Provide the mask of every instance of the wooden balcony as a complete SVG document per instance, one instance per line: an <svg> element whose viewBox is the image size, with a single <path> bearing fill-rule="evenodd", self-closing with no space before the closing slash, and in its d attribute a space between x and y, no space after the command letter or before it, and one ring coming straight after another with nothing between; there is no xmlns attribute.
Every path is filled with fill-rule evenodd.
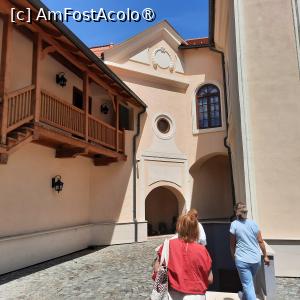
<svg viewBox="0 0 300 300"><path fill-rule="evenodd" d="M125 149L125 139L124 130L123 132L65 101L45 90L41 90L37 96L34 84L8 94L3 100L2 106L3 108L1 132L1 143L2 162L5 153L9 154L17 149L24 143L33 142L56 148L56 157L60 158L69 157L74 157L78 155L88 156L94 159L96 165L104 165L121 159L126 160Z"/></svg>

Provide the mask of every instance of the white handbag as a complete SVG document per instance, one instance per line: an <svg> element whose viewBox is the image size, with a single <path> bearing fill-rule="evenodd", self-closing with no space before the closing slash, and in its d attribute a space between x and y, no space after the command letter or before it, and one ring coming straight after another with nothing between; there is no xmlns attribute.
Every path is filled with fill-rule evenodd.
<svg viewBox="0 0 300 300"><path fill-rule="evenodd" d="M169 249L169 241L167 238L164 242L162 252L159 268L157 272L152 292L150 298L152 300L167 300L169 299L168 290L168 271Z"/></svg>

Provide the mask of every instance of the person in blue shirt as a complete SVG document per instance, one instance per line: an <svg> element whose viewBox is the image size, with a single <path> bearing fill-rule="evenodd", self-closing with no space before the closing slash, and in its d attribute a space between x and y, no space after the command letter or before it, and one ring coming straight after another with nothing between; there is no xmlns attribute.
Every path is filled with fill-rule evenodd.
<svg viewBox="0 0 300 300"><path fill-rule="evenodd" d="M257 224L254 221L247 219L247 213L248 211L246 205L242 203L236 203L235 208L236 220L231 223L230 232L230 244L231 254L235 262L243 288L243 293L239 293L240 299L247 300L256 300L255 290L253 280L261 262L261 252L263 253L264 263L269 266L269 259L267 255L266 250L262 236Z"/></svg>

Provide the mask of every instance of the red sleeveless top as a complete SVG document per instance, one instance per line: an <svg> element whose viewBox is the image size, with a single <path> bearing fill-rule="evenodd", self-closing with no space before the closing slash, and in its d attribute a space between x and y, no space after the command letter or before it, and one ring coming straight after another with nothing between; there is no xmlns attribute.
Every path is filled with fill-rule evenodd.
<svg viewBox="0 0 300 300"><path fill-rule="evenodd" d="M180 239L176 238L169 241L169 255L168 270L169 286L179 292L186 294L205 294L208 288L208 276L210 272L212 262L209 254L205 247L195 242L193 243L187 243ZM161 256L163 244L158 251L159 259Z"/></svg>

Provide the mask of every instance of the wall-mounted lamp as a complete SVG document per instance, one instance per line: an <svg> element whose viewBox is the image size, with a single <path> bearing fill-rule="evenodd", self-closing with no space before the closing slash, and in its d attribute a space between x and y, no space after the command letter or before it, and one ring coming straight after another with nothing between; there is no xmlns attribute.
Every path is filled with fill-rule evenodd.
<svg viewBox="0 0 300 300"><path fill-rule="evenodd" d="M65 73L63 72L59 72L61 73L56 74L56 83L58 84L62 87L66 86L67 82L67 80L65 76Z"/></svg>
<svg viewBox="0 0 300 300"><path fill-rule="evenodd" d="M61 177L60 175L56 175L56 176L52 178L52 188L54 188L56 192L57 190L58 194L61 190L62 191L64 183L61 181Z"/></svg>
<svg viewBox="0 0 300 300"><path fill-rule="evenodd" d="M101 104L100 109L101 113L106 114L108 114L109 110L109 108L107 104L106 103L102 103L104 104Z"/></svg>

